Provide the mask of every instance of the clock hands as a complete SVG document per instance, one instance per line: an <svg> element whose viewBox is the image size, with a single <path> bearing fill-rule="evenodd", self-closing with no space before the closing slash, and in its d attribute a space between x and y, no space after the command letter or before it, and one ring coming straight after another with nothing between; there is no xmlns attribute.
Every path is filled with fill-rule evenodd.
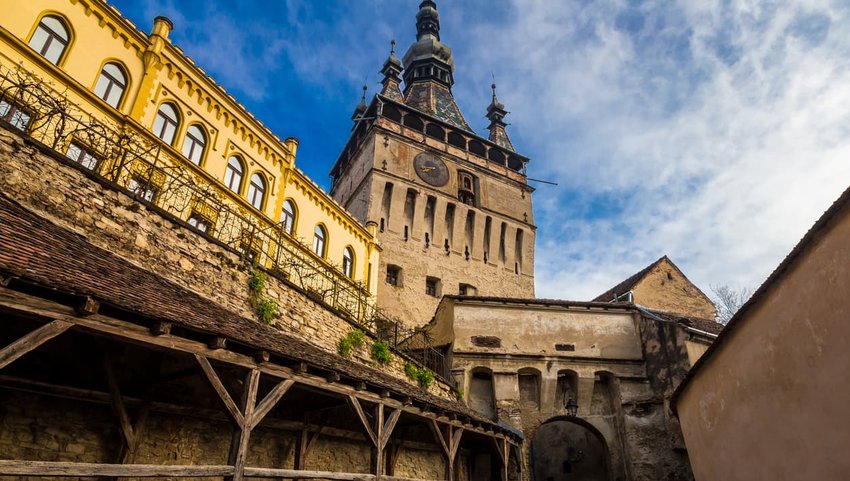
<svg viewBox="0 0 850 481"><path fill-rule="evenodd" d="M424 173L422 174L428 173L436 169L436 167L432 166L421 166L420 168L420 172Z"/></svg>

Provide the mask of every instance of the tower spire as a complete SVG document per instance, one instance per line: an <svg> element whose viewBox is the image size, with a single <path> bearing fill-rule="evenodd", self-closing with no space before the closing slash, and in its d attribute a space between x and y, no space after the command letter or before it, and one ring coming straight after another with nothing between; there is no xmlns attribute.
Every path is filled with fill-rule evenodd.
<svg viewBox="0 0 850 481"><path fill-rule="evenodd" d="M391 51L380 72L384 77L382 84L382 88L380 95L384 96L399 102L403 102L404 98L402 94L400 85L401 81L400 75L403 70L401 61L395 55L395 50L396 42L394 38L391 42Z"/></svg>
<svg viewBox="0 0 850 481"><path fill-rule="evenodd" d="M512 144L506 131L507 124L503 121L508 112L503 104L498 99L496 93L496 83L491 83L492 95L492 99L490 104L487 109L486 117L491 121L488 127L489 133L489 140L511 151L516 152Z"/></svg>
<svg viewBox="0 0 850 481"><path fill-rule="evenodd" d="M439 17L436 4L433 0L423 0L419 6L419 11L416 18L417 22L417 40L421 40L425 35L433 35L439 42L440 38L439 33L440 28Z"/></svg>
<svg viewBox="0 0 850 481"><path fill-rule="evenodd" d="M355 127L360 119L366 112L368 108L366 101L366 97L368 89L368 87L365 83L362 88L363 92L360 102L356 107L353 113L351 118L355 123Z"/></svg>

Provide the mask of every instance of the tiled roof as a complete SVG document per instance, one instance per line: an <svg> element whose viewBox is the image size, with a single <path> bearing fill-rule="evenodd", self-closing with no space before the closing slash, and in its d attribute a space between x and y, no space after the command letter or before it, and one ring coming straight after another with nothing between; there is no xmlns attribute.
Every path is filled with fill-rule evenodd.
<svg viewBox="0 0 850 481"><path fill-rule="evenodd" d="M443 410L454 412L493 426L491 421L460 403L435 396L392 376L325 351L307 342L231 312L209 300L153 273L149 272L106 250L89 243L83 236L58 226L22 207L0 192L0 273L62 292L95 298L103 303L150 318L168 321L192 330L226 337L236 342L292 360L305 362L320 369L332 371L363 381Z"/></svg>
<svg viewBox="0 0 850 481"><path fill-rule="evenodd" d="M710 319L685 316L679 314L639 307L640 310L647 312L654 316L666 321L672 322L711 334L717 335L723 330L724 325Z"/></svg>
<svg viewBox="0 0 850 481"><path fill-rule="evenodd" d="M464 118L452 95L451 90L447 87L431 81L425 82L415 82L408 88L406 95L405 104L410 107L434 117L442 121L465 130L469 132L473 132Z"/></svg>

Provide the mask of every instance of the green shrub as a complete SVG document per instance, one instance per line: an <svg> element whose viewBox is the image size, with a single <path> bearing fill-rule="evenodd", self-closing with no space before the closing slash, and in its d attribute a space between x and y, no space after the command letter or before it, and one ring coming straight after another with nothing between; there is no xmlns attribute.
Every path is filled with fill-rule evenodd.
<svg viewBox="0 0 850 481"><path fill-rule="evenodd" d="M275 300L267 297L263 297L256 302L255 311L262 322L271 325L273 321L278 315L278 305Z"/></svg>
<svg viewBox="0 0 850 481"><path fill-rule="evenodd" d="M388 342L384 340L376 340L372 346L371 353L371 357L380 364L385 365L389 364L392 360L392 355L389 346Z"/></svg>
<svg viewBox="0 0 850 481"><path fill-rule="evenodd" d="M421 388L428 389L434 380L434 376L432 372L425 368L420 368L416 374L415 378Z"/></svg>
<svg viewBox="0 0 850 481"><path fill-rule="evenodd" d="M364 345L365 339L363 332L358 330L352 330L346 334L346 336L341 339L338 344L338 352L341 356L349 358L354 348L358 348Z"/></svg>
<svg viewBox="0 0 850 481"><path fill-rule="evenodd" d="M267 275L262 271L256 270L252 275L248 283L250 290L256 294L261 294L264 288L267 279Z"/></svg>
<svg viewBox="0 0 850 481"><path fill-rule="evenodd" d="M405 375L410 379L415 379L417 373L419 369L415 364L409 361L408 360L405 364L404 369Z"/></svg>
<svg viewBox="0 0 850 481"><path fill-rule="evenodd" d="M464 397L464 392L463 388L458 387L455 391L455 395L457 400L459 401L463 401Z"/></svg>

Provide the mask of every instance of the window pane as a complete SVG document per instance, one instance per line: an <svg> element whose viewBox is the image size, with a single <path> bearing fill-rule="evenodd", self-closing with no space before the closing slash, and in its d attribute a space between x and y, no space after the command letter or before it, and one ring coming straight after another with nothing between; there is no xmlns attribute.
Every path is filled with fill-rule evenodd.
<svg viewBox="0 0 850 481"><path fill-rule="evenodd" d="M161 137L164 142L171 144L174 138L176 131L176 126L171 123L166 121L163 129Z"/></svg>
<svg viewBox="0 0 850 481"><path fill-rule="evenodd" d="M31 39L29 44L35 51L40 53L42 50L49 37L48 32L39 25L33 35Z"/></svg>
<svg viewBox="0 0 850 481"><path fill-rule="evenodd" d="M5 101L0 101L0 118L5 117L11 109L11 104Z"/></svg>
<svg viewBox="0 0 850 481"><path fill-rule="evenodd" d="M111 81L104 75L100 75L94 90L94 93L99 97L103 99L105 97L107 89Z"/></svg>
<svg viewBox="0 0 850 481"><path fill-rule="evenodd" d="M79 161L79 158L82 152L82 150L79 146L74 143L71 143L66 154L68 158L75 161Z"/></svg>
<svg viewBox="0 0 850 481"><path fill-rule="evenodd" d="M103 71L105 73L112 77L112 79L121 85L126 85L126 80L124 75L120 68L114 63L109 63L104 66Z"/></svg>
<svg viewBox="0 0 850 481"><path fill-rule="evenodd" d="M64 49L64 45L54 39L55 40L51 41L47 51L44 55L47 60L54 64L57 64L62 55Z"/></svg>
<svg viewBox="0 0 850 481"><path fill-rule="evenodd" d="M48 28L61 39L67 42L69 38L66 30L64 26L61 21L54 17L48 16L44 16L39 24L42 24Z"/></svg>
<svg viewBox="0 0 850 481"><path fill-rule="evenodd" d="M166 118L170 120L174 123L177 123L178 120L176 112L173 107L169 104L164 104L159 108L159 113Z"/></svg>
<svg viewBox="0 0 850 481"><path fill-rule="evenodd" d="M21 130L25 130L30 122L30 116L22 111L16 109L13 112L10 122L12 125Z"/></svg>
<svg viewBox="0 0 850 481"><path fill-rule="evenodd" d="M124 90L120 86L113 84L110 90L108 96L104 99L111 107L117 108Z"/></svg>

